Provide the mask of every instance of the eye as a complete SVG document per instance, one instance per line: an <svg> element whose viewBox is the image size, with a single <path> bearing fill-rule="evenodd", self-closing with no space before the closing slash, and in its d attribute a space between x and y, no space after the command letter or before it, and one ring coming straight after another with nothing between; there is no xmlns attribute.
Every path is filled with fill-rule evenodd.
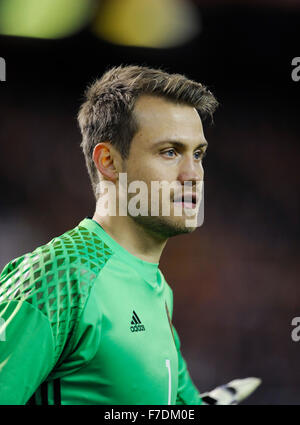
<svg viewBox="0 0 300 425"><path fill-rule="evenodd" d="M206 151L196 151L194 154L196 160L203 160L203 159L206 155Z"/></svg>
<svg viewBox="0 0 300 425"><path fill-rule="evenodd" d="M165 155L170 158L174 158L174 157L176 153L176 152L173 148L162 152L163 155Z"/></svg>

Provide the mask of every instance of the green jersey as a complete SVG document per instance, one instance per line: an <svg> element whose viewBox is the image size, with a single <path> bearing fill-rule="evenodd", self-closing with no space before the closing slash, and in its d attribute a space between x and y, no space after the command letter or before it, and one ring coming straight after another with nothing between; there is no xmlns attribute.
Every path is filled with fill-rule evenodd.
<svg viewBox="0 0 300 425"><path fill-rule="evenodd" d="M148 405L201 404L202 400L190 377L185 361L181 354L179 337L171 322L173 306L172 292L157 264L144 261L131 254L110 237L96 221L86 218L76 227L30 253L12 261L4 268L0 277L0 404L98 405Z"/></svg>

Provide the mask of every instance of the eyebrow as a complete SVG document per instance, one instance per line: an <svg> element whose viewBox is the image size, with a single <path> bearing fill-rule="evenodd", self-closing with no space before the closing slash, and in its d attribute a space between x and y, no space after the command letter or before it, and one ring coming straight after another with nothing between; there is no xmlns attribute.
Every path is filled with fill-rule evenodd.
<svg viewBox="0 0 300 425"><path fill-rule="evenodd" d="M177 147L178 148L184 148L187 146L186 144L179 141L170 139L171 140L165 140L156 142L153 146L155 147L161 145L168 143L169 143ZM198 144L195 149L206 147L208 146L208 142L206 140L205 142Z"/></svg>

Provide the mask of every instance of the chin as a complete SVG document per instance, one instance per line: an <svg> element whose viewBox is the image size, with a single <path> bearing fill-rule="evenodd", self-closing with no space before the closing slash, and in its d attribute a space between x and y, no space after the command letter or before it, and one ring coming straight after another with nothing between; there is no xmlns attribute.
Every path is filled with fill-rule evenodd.
<svg viewBox="0 0 300 425"><path fill-rule="evenodd" d="M162 216L158 217L150 216L139 216L131 218L137 223L144 229L161 237L166 238L172 237L177 235L190 233L194 231L197 227L186 226L185 219L178 220L178 217L166 217Z"/></svg>

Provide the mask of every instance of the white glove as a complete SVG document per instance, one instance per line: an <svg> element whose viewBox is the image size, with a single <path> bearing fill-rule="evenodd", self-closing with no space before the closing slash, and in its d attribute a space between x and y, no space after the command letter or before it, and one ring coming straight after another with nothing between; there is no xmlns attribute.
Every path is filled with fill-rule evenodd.
<svg viewBox="0 0 300 425"><path fill-rule="evenodd" d="M211 391L200 394L202 400L204 405L237 405L255 391L256 389L262 382L260 378L249 377L242 379L235 379L224 385L219 386Z"/></svg>

